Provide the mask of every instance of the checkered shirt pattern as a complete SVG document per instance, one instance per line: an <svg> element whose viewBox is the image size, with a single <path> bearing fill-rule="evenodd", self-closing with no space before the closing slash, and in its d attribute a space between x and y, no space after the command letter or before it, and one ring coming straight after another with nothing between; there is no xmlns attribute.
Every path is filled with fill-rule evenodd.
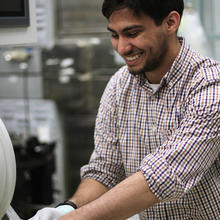
<svg viewBox="0 0 220 220"><path fill-rule="evenodd" d="M161 201L157 204L140 213L140 219L181 220L201 219L208 220L220 220L220 162L219 158L220 152L220 63L206 57L201 56L191 49L183 37L179 39L182 45L180 52L171 68L162 79L158 89L153 91L144 75L131 75L126 66L122 67L110 80L102 97L96 121L95 134L95 148L88 164L81 168L81 177L94 179L102 183L110 189L127 177L138 171L142 172L151 190Z"/></svg>

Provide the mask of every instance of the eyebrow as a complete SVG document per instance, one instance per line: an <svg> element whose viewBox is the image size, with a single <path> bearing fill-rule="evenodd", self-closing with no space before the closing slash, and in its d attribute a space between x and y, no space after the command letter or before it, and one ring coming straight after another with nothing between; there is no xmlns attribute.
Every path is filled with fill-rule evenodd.
<svg viewBox="0 0 220 220"><path fill-rule="evenodd" d="M139 28L143 28L143 26L141 25L132 25L130 26L129 26L123 29L122 32L123 33L129 31L133 29ZM107 27L107 31L108 30L111 32L115 32L115 33L117 32L113 29L109 27Z"/></svg>

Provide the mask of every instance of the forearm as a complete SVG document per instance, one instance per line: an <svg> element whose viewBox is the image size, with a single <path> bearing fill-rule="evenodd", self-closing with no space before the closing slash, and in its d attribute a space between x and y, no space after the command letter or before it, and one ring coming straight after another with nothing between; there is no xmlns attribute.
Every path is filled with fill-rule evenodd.
<svg viewBox="0 0 220 220"><path fill-rule="evenodd" d="M159 201L155 196L150 190L146 181L140 171L132 176L123 181L115 187L104 194L97 199L90 203L61 218L63 220L68 220L72 219L77 220L85 220L83 219L92 220L120 220L125 219L153 205Z"/></svg>
<svg viewBox="0 0 220 220"><path fill-rule="evenodd" d="M72 198L70 198L70 201L74 202L77 206L78 207L80 207L96 199L109 190L102 184L92 179L84 179L79 186Z"/></svg>

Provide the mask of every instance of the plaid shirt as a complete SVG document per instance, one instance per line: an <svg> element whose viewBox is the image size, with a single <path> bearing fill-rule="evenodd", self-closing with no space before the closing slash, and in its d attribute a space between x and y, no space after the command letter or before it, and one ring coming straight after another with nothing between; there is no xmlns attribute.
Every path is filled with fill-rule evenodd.
<svg viewBox="0 0 220 220"><path fill-rule="evenodd" d="M220 162L219 158L220 146L220 64L209 58L202 57L192 50L183 38L179 38L182 45L180 52L171 68L162 79L158 89L153 91L144 75L134 76L129 73L126 66L121 68L110 80L102 97L96 121L95 136L95 148L88 165L82 166L81 173L82 178L92 178L102 183L109 188L113 187L125 178L138 171L142 172L152 192L162 201L139 214L141 219L180 220L200 219L211 220L220 219Z"/></svg>

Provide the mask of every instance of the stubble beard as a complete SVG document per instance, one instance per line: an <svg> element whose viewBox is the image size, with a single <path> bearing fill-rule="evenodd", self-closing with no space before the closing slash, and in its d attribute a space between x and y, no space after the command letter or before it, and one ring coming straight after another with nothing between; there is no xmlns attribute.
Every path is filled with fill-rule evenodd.
<svg viewBox="0 0 220 220"><path fill-rule="evenodd" d="M163 39L158 50L158 54L156 57L156 55L151 58L151 60L147 60L142 68L138 70L135 70L129 69L129 72L134 75L138 75L153 71L154 70L158 68L161 64L166 56L168 49L168 45L166 40L164 39Z"/></svg>

